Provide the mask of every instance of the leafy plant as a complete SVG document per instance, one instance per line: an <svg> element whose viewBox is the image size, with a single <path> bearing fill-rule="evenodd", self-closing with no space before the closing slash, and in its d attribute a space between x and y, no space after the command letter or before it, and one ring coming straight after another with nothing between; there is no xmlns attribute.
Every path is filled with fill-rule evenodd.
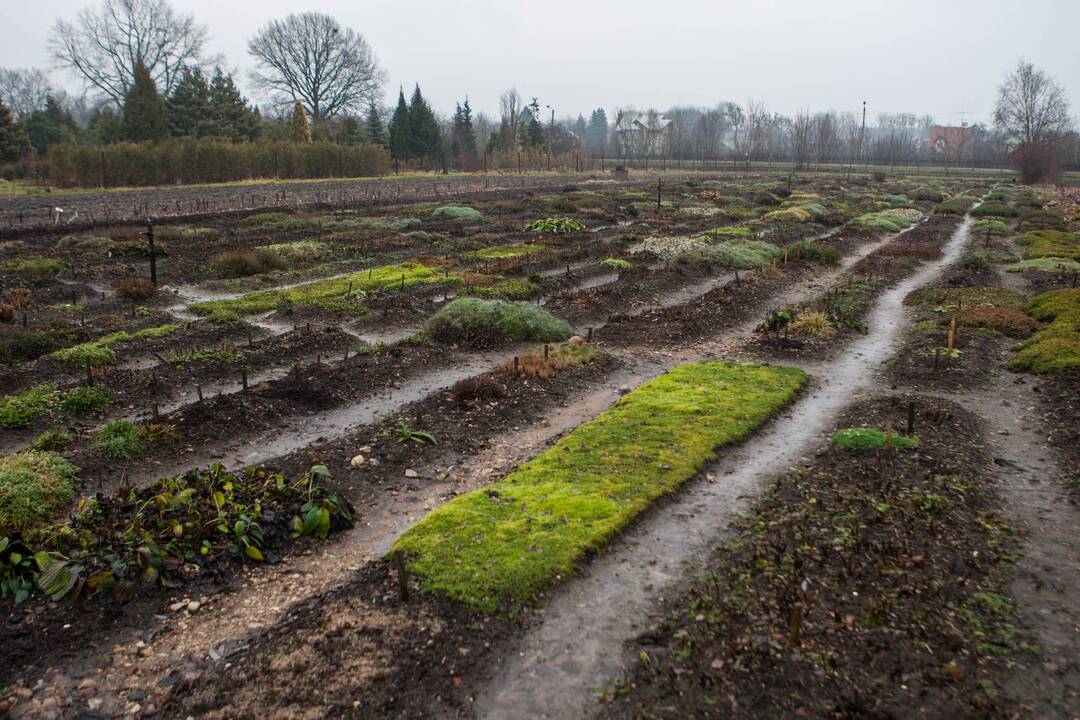
<svg viewBox="0 0 1080 720"><path fill-rule="evenodd" d="M293 519L293 537L316 535L325 539L328 535L335 521L346 527L352 527L354 521L348 506L336 496L328 492L319 480L330 476L329 470L322 464L311 467L294 489L298 490L304 501L297 516Z"/></svg>
<svg viewBox="0 0 1080 720"><path fill-rule="evenodd" d="M549 234L568 234L582 232L586 229L585 225L576 219L565 217L549 217L542 219L535 220L526 224L523 229L525 232L529 232Z"/></svg>
<svg viewBox="0 0 1080 720"><path fill-rule="evenodd" d="M0 456L0 535L31 530L48 521L70 504L74 497L73 481L78 471L76 467L54 452L28 450L10 455Z"/></svg>
<svg viewBox="0 0 1080 720"><path fill-rule="evenodd" d="M65 394L60 403L62 409L67 413L74 416L80 416L101 411L107 406L112 397L112 391L106 388L88 387L78 387Z"/></svg>
<svg viewBox="0 0 1080 720"><path fill-rule="evenodd" d="M428 432L415 430L410 425L406 420L402 419L397 424L395 428L395 439L398 444L405 444L409 442L415 442L419 444L426 444L438 445L436 438Z"/></svg>
<svg viewBox="0 0 1080 720"><path fill-rule="evenodd" d="M104 457L111 460L130 460L142 454L146 448L146 443L135 424L126 420L114 420L105 425L98 433L95 439L95 445Z"/></svg>
<svg viewBox="0 0 1080 720"><path fill-rule="evenodd" d="M57 404L59 400L59 393L55 384L43 384L16 395L11 395L0 398L0 428L19 428L26 427L36 418L52 410Z"/></svg>

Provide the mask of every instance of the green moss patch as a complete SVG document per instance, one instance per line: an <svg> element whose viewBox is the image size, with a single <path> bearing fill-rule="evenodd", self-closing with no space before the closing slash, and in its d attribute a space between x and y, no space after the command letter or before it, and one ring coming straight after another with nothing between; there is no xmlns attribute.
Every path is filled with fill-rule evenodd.
<svg viewBox="0 0 1080 720"><path fill-rule="evenodd" d="M49 522L74 500L74 479L78 469L54 452L25 451L12 455L0 456L0 537L15 532L25 533Z"/></svg>
<svg viewBox="0 0 1080 720"><path fill-rule="evenodd" d="M533 244L520 243L514 244L491 247L467 253L465 257L469 258L487 260L497 260L513 258L543 252L546 246Z"/></svg>
<svg viewBox="0 0 1080 720"><path fill-rule="evenodd" d="M1032 302L1028 310L1029 315L1049 323L1024 343L1011 365L1013 369L1042 374L1080 368L1080 289L1059 289L1040 294Z"/></svg>
<svg viewBox="0 0 1080 720"><path fill-rule="evenodd" d="M832 438L832 445L837 448L844 449L882 449L887 446L888 438L886 433L875 428L846 428L835 431ZM919 438L894 434L892 438L893 447L900 449L913 449L919 446Z"/></svg>
<svg viewBox="0 0 1080 720"><path fill-rule="evenodd" d="M189 310L203 316L226 312L244 315L268 312L282 305L313 305L346 297L351 286L353 292L362 292L436 282L443 277L438 268L431 267L418 263L408 262L377 267L338 278L316 281L284 290L268 290L252 292L235 299L207 301L190 305Z"/></svg>
<svg viewBox="0 0 1080 720"><path fill-rule="evenodd" d="M0 398L0 428L19 428L26 427L36 418L55 408L59 402L59 393L55 384L43 384L21 393Z"/></svg>
<svg viewBox="0 0 1080 720"><path fill-rule="evenodd" d="M683 365L639 387L592 421L583 424L549 450L532 459L498 483L456 498L431 513L394 543L394 551L407 555L409 569L421 577L426 588L490 611L506 603L525 603L562 575L569 573L588 553L596 551L660 497L671 492L696 475L720 447L745 438L794 397L806 380L805 372L792 368L708 361Z"/></svg>
<svg viewBox="0 0 1080 720"><path fill-rule="evenodd" d="M1071 259L1051 257L1025 260L1010 265L1005 268L1005 271L1015 273L1031 270L1042 272L1055 273L1080 272L1080 262Z"/></svg>
<svg viewBox="0 0 1080 720"><path fill-rule="evenodd" d="M1058 258L1080 260L1080 244L1075 234L1049 229L1029 231L1016 239L1017 244L1024 248L1023 255L1025 259Z"/></svg>
<svg viewBox="0 0 1080 720"><path fill-rule="evenodd" d="M477 219L483 216L481 212L471 207L449 206L445 206L434 209L431 214L431 217L436 218L460 220Z"/></svg>

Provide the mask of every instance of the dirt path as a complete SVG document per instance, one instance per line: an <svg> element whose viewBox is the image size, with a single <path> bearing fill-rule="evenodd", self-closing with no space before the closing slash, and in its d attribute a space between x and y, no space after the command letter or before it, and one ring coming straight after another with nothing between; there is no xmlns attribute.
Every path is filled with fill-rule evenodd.
<svg viewBox="0 0 1080 720"><path fill-rule="evenodd" d="M543 717L548 718L580 717L588 712L592 689L601 686L624 667L625 657L613 651L642 630L641 622L685 572L685 566L715 547L734 515L746 509L767 478L779 469L797 465L804 454L816 447L833 418L859 390L871 386L880 363L889 356L901 337L906 318L902 299L915 288L928 284L962 254L974 220L968 215L952 235L940 258L927 264L879 297L869 318L870 333L852 344L843 356L815 370L813 386L804 397L765 430L724 456L670 501L653 509L583 570L584 576L564 585L546 602L541 619L529 630L518 651L477 696L476 715L485 718Z"/></svg>

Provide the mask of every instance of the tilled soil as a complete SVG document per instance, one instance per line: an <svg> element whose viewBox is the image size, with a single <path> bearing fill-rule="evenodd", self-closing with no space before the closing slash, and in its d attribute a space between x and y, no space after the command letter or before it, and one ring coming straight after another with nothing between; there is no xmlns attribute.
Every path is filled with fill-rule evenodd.
<svg viewBox="0 0 1080 720"><path fill-rule="evenodd" d="M606 693L599 717L934 717L1011 717L1014 708L996 683L1018 643L1013 610L1003 594L1008 557L1015 547L999 498L988 477L978 419L951 402L919 397L916 431L922 441L918 451L870 451L822 450L814 462L778 479L729 544L702 565L696 578L665 604L662 620L627 651L638 657L629 674ZM906 423L906 398L888 396L861 402L849 409L837 427Z"/></svg>

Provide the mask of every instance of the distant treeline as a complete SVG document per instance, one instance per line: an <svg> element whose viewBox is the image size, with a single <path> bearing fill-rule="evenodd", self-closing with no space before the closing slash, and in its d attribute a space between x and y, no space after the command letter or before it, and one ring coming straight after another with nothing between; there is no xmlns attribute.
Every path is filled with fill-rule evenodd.
<svg viewBox="0 0 1080 720"><path fill-rule="evenodd" d="M302 144L287 142L236 143L224 140L185 138L141 143L124 142L101 146L51 145L48 151L48 175L51 183L59 187L136 186L225 182L265 178L298 179L386 175L390 168L390 156L384 148L373 144L352 145L322 142Z"/></svg>

